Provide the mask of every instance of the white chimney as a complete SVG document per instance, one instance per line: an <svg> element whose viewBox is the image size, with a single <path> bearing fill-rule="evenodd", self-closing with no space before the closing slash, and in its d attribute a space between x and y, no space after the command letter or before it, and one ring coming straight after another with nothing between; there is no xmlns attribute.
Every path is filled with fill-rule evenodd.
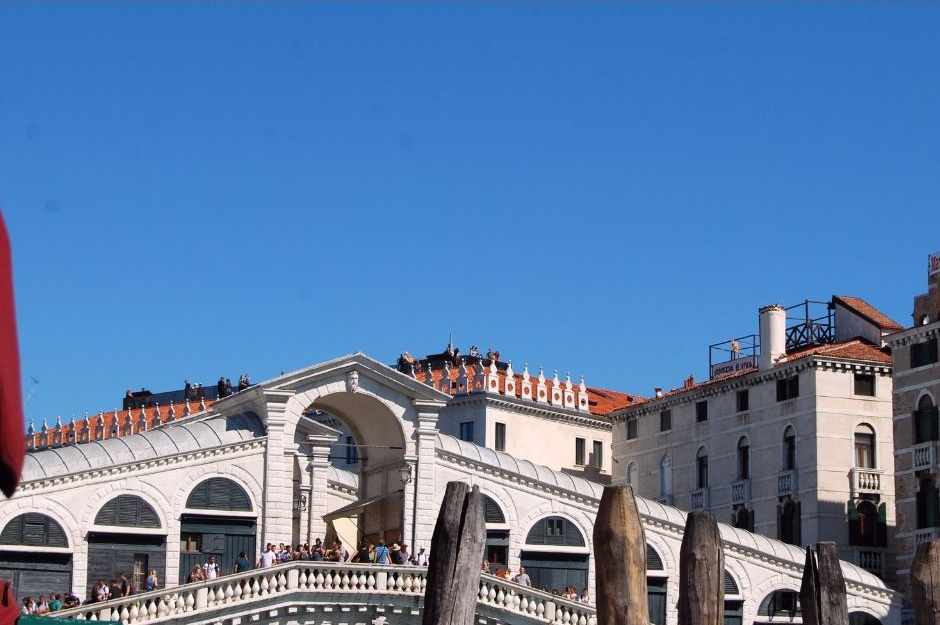
<svg viewBox="0 0 940 625"><path fill-rule="evenodd" d="M760 344L759 369L764 370L773 367L777 360L786 353L786 310L777 303L760 308L759 312Z"/></svg>

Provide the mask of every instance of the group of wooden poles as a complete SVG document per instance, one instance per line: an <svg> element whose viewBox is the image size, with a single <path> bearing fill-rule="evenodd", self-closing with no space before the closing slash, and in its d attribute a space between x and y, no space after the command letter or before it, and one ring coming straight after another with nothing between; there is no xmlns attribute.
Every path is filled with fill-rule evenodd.
<svg viewBox="0 0 940 625"><path fill-rule="evenodd" d="M433 533L423 615L423 625L474 625L486 535L482 497L478 489L461 482L449 482ZM597 625L649 625L646 572L646 539L632 490L629 486L607 486L604 491L594 526L593 538L596 580ZM678 625L724 625L724 553L717 523L711 512L690 512L687 517L680 553L679 572ZM849 625L845 583L834 542L822 542L807 548L800 594L802 617L804 625ZM916 625L940 625L940 540L919 545L910 571Z"/></svg>

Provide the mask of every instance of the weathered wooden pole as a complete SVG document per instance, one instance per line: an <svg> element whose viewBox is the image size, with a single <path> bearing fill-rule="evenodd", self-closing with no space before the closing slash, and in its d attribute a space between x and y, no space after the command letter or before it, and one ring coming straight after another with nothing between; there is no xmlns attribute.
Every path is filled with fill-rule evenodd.
<svg viewBox="0 0 940 625"><path fill-rule="evenodd" d="M806 558L800 592L801 609L804 625L849 625L846 591L846 587L835 542L821 542L816 545L815 556L811 547L807 547Z"/></svg>
<svg viewBox="0 0 940 625"><path fill-rule="evenodd" d="M475 615L486 536L483 508L483 500L478 487L471 488L466 483L453 481L448 483L432 537L422 625L474 625Z"/></svg>
<svg viewBox="0 0 940 625"><path fill-rule="evenodd" d="M678 609L678 625L724 625L724 559L718 525L712 513L703 511L697 511L688 513L680 551Z"/></svg>
<svg viewBox="0 0 940 625"><path fill-rule="evenodd" d="M593 531L595 561L597 625L649 625L649 616L646 576L646 543L644 530L637 510L632 488L628 486L606 486L602 495Z"/></svg>
<svg viewBox="0 0 940 625"><path fill-rule="evenodd" d="M935 625L940 622L940 540L921 543L917 548L912 562L910 574L912 603L914 607L915 625Z"/></svg>

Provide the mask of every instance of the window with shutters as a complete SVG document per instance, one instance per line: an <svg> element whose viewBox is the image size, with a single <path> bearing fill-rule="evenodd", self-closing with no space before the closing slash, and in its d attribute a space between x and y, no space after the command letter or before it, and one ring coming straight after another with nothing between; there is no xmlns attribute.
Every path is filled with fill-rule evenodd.
<svg viewBox="0 0 940 625"><path fill-rule="evenodd" d="M548 517L537 521L527 535L526 544L535 545L576 546L581 547L585 546L584 538L576 526L568 520L561 517Z"/></svg>
<svg viewBox="0 0 940 625"><path fill-rule="evenodd" d="M788 590L776 590L767 595L761 603L758 610L758 615L772 618L777 617L782 621L789 620L791 621L801 615L799 601L799 595L796 591Z"/></svg>
<svg viewBox="0 0 940 625"><path fill-rule="evenodd" d="M505 451L506 445L506 423L495 423L495 447L496 451Z"/></svg>
<svg viewBox="0 0 940 625"><path fill-rule="evenodd" d="M794 376L789 378L783 379L777 381L777 401L780 402L797 398L799 395L799 376Z"/></svg>
<svg viewBox="0 0 940 625"><path fill-rule="evenodd" d="M593 441L591 459L591 467L598 469L602 469L604 465L603 455L603 443L600 441Z"/></svg>
<svg viewBox="0 0 940 625"><path fill-rule="evenodd" d="M799 546L801 543L801 532L800 503L792 500L788 500L778 505L778 538L783 542L790 544Z"/></svg>
<svg viewBox="0 0 940 625"><path fill-rule="evenodd" d="M68 544L64 529L53 519L45 515L36 513L27 513L15 517L5 525L0 535L0 545L15 545L68 548Z"/></svg>
<svg viewBox="0 0 940 625"><path fill-rule="evenodd" d="M860 374L856 373L854 376L854 394L861 396L875 396L875 376L872 374Z"/></svg>
<svg viewBox="0 0 940 625"><path fill-rule="evenodd" d="M657 551L647 543L646 546L646 553L647 571L661 571L665 570L663 562Z"/></svg>
<svg viewBox="0 0 940 625"><path fill-rule="evenodd" d="M913 413L914 429L914 440L916 444L940 440L940 428L938 428L938 411L929 395L924 395L919 399L917 410Z"/></svg>
<svg viewBox="0 0 940 625"><path fill-rule="evenodd" d="M855 466L861 468L875 468L875 433L873 428L867 424L861 424L856 427L854 435L855 457Z"/></svg>
<svg viewBox="0 0 940 625"><path fill-rule="evenodd" d="M484 501L484 515L485 523L505 524L505 519L504 515L498 504L493 499L486 495L483 495Z"/></svg>
<svg viewBox="0 0 940 625"><path fill-rule="evenodd" d="M738 586L734 579L726 569L724 572L724 594L733 596L741 594Z"/></svg>
<svg viewBox="0 0 940 625"><path fill-rule="evenodd" d="M108 526L153 528L160 528L159 519L153 507L139 496L133 495L120 495L109 501L100 509L95 518L94 524Z"/></svg>
<svg viewBox="0 0 940 625"><path fill-rule="evenodd" d="M858 546L876 547L881 546L879 539L884 532L880 531L879 522L879 510L872 501L860 501L857 505L850 501L849 512L849 541L851 545Z"/></svg>
<svg viewBox="0 0 940 625"><path fill-rule="evenodd" d="M250 499L247 493L239 484L228 478L215 477L203 481L194 488L187 499L186 507L190 509L203 509L233 511L251 511L252 507Z"/></svg>
<svg viewBox="0 0 940 625"><path fill-rule="evenodd" d="M576 438L575 443L575 464L579 466L584 466L586 463L586 440L583 438Z"/></svg>
<svg viewBox="0 0 940 625"><path fill-rule="evenodd" d="M910 360L912 369L924 366L938 362L938 356L937 339L933 338L923 342L910 345Z"/></svg>

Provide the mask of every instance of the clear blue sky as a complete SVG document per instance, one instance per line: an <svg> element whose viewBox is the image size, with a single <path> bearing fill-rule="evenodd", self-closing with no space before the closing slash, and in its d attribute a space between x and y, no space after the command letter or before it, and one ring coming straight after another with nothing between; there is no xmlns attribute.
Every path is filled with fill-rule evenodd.
<svg viewBox="0 0 940 625"><path fill-rule="evenodd" d="M460 347L492 345L515 363L585 375L587 383L644 394L707 374L707 344L756 330L759 305L858 294L909 326L912 297L926 289L926 254L939 249L940 138L940 4L211 4L1 4L0 9L0 202L12 236L24 387L32 375L42 380L26 414L38 420L115 408L127 387L170 390L187 378L209 384L248 371L255 381L359 349L389 363L404 349L420 355L442 349L452 331Z"/></svg>

